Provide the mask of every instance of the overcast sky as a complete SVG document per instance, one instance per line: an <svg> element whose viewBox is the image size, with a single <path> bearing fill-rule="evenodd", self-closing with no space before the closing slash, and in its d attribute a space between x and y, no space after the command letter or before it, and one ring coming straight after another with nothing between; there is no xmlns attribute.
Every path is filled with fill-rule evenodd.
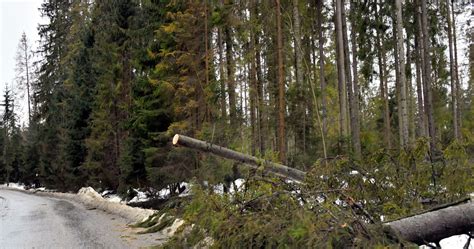
<svg viewBox="0 0 474 249"><path fill-rule="evenodd" d="M14 83L15 73L15 58L19 40L24 31L30 43L33 48L37 48L37 42L39 39L37 32L38 23L43 22L38 9L43 1L44 0L0 0L0 92L2 96L5 88L5 84L7 84L11 87ZM20 111L21 121L25 120L26 103L25 99L20 99L21 105ZM3 97L0 97L0 102L3 101Z"/></svg>

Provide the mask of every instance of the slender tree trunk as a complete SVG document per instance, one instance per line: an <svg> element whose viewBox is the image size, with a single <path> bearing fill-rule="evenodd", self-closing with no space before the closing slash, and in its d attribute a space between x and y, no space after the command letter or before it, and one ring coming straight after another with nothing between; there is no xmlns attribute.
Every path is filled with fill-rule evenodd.
<svg viewBox="0 0 474 249"><path fill-rule="evenodd" d="M257 128L258 128L256 120L256 113L257 91L257 75L255 57L255 33L253 28L250 33L250 40L249 44L250 46L249 50L250 58L250 90L249 94L250 102L250 121L252 142L251 147L252 155L256 156L257 146L259 140L257 136ZM251 14L250 22L254 22L255 17L252 9ZM254 9L255 0L251 0L251 5ZM255 26L251 24L251 27L255 27Z"/></svg>
<svg viewBox="0 0 474 249"><path fill-rule="evenodd" d="M279 152L279 159L282 163L286 163L286 146L285 123L285 87L284 65L283 62L283 41L282 32L281 9L280 0L276 0L276 8L277 42L277 48L278 70L278 115L279 119L278 124L278 128L279 146L278 144Z"/></svg>
<svg viewBox="0 0 474 249"><path fill-rule="evenodd" d="M226 121L227 115L226 94L225 81L224 56L223 41L222 36L223 36L221 28L218 28L217 43L218 43L219 63L219 72L220 94L220 100L221 118Z"/></svg>
<svg viewBox="0 0 474 249"><path fill-rule="evenodd" d="M336 45L338 80L338 85L339 105L340 111L339 115L340 135L342 137L347 137L348 133L347 121L346 92L346 79L344 61L344 45L343 40L342 17L341 9L342 7L342 0L336 0L335 13L336 39Z"/></svg>
<svg viewBox="0 0 474 249"><path fill-rule="evenodd" d="M353 19L352 24L351 36L352 56L352 69L353 79L352 79L350 71L349 48L347 38L347 25L343 25L344 31L345 53L345 61L347 73L347 85L349 96L350 105L351 135L352 147L355 159L360 159L361 157L360 127L359 114L359 91L357 73L358 69L357 60L357 51L356 36L355 27L356 23ZM355 4L353 0L351 0L351 8L353 12L355 7L354 4ZM345 14L343 15L343 24L345 23ZM344 14L345 12L343 7L341 10Z"/></svg>
<svg viewBox="0 0 474 249"><path fill-rule="evenodd" d="M384 45L384 35L380 29L377 29L376 41L377 46L379 74L381 98L383 102L382 107L383 118L384 128L384 138L385 144L389 150L392 148L391 139L391 127L389 107L388 100L388 92L385 74L385 53L383 45ZM375 15L379 18L379 22L382 22L381 18L378 14L377 7L376 9ZM379 7L382 3L379 3Z"/></svg>
<svg viewBox="0 0 474 249"><path fill-rule="evenodd" d="M25 46L24 57L25 55L25 60L26 78L27 95L28 109L28 116L29 126L31 123L31 112L30 95L30 88L29 71L29 64L28 55L27 46Z"/></svg>
<svg viewBox="0 0 474 249"><path fill-rule="evenodd" d="M260 50L260 46L259 37L260 31L256 29L254 38L255 44L255 50L257 82L257 100L258 112L257 110L259 129L259 144L261 153L264 154L266 149L265 136L266 138L267 131L265 123L264 96L263 82L261 57ZM258 24L259 21L258 16L258 5L255 1L254 8L254 12L255 20Z"/></svg>
<svg viewBox="0 0 474 249"><path fill-rule="evenodd" d="M401 125L401 132L402 132L400 144L403 147L407 147L409 139L408 121L407 90L406 82L405 59L404 44L403 40L402 13L402 7L401 0L395 0L397 12L396 17L397 15L397 47L400 69L399 67L400 98L400 102L401 122L399 122Z"/></svg>
<svg viewBox="0 0 474 249"><path fill-rule="evenodd" d="M462 124L461 113L462 109L460 103L462 99L461 98L461 87L459 79L458 61L457 50L457 44L456 23L454 5L454 0L451 0L451 4L452 24L452 29L454 53L454 66L453 68L454 72L455 84L457 104L456 114L458 123L459 139L462 138L461 130Z"/></svg>
<svg viewBox="0 0 474 249"><path fill-rule="evenodd" d="M204 35L205 39L205 87L209 86L209 38L208 17L208 6L207 1L204 1L204 19L205 31ZM204 94L203 94L202 98L204 107L205 115L204 121L209 121L210 117L210 112L206 102Z"/></svg>
<svg viewBox="0 0 474 249"><path fill-rule="evenodd" d="M322 11L323 7L323 0L318 0L316 5L317 9L317 27L318 37L319 49L318 47L319 55L319 76L321 92L322 125L323 135L327 133L327 110L326 89L326 85L324 69L324 41L322 23L323 15Z"/></svg>
<svg viewBox="0 0 474 249"><path fill-rule="evenodd" d="M428 95L427 90L425 86L426 76L425 57L425 49L423 37L422 26L422 20L421 9L419 9L419 3L416 8L420 11L417 11L418 30L417 35L418 33L418 39L419 43L420 51L418 51L420 56L420 68L422 89L423 101L423 109L419 110L422 112L423 116L424 124L423 122L424 128L424 136L429 137L428 118L428 111L427 113L428 107L427 108L428 99Z"/></svg>
<svg viewBox="0 0 474 249"><path fill-rule="evenodd" d="M458 105L457 99L456 80L455 72L454 67L453 42L452 35L452 30L450 10L450 0L445 0L446 6L447 16L448 42L449 52L450 68L450 72L451 94L451 102L453 121L453 125L454 139L459 139L459 131L457 111Z"/></svg>
<svg viewBox="0 0 474 249"><path fill-rule="evenodd" d="M415 60L416 74L417 96L417 103L418 109L417 113L418 121L418 135L422 137L426 137L426 122L424 108L423 92L422 85L422 81L421 64L420 59L422 56L422 49L420 45L419 38L420 37L418 33L416 33L415 38L415 50L414 52L416 53ZM417 16L417 22L419 21Z"/></svg>
<svg viewBox="0 0 474 249"><path fill-rule="evenodd" d="M434 114L432 102L431 79L431 69L430 48L427 24L428 26L428 16L426 4L426 1L420 0L421 4L421 11L422 21L421 25L422 31L422 39L424 47L423 51L424 55L424 62L425 74L423 78L424 89L426 89L425 108L428 115L428 130L430 141L430 149L432 156L436 149L436 134L435 129Z"/></svg>
<svg viewBox="0 0 474 249"><path fill-rule="evenodd" d="M299 7L299 0L292 0L293 6L294 30L295 50L296 72L296 95L295 114L296 118L300 118L304 119L304 108L302 92L302 88L304 84L304 72L303 63L302 42L301 29ZM303 133L303 122L295 122L295 134L296 146L300 152L305 152L305 141L303 141L304 136Z"/></svg>
<svg viewBox="0 0 474 249"><path fill-rule="evenodd" d="M231 126L236 127L238 126L237 113L237 108L235 86L235 81L234 77L235 73L235 67L233 57L233 45L231 33L231 29L227 25L224 29L225 40L226 46L226 54L227 76L227 85L229 100L229 106L230 122Z"/></svg>
<svg viewBox="0 0 474 249"><path fill-rule="evenodd" d="M416 107L415 108L414 88L412 82L413 75L412 72L412 65L411 36L407 31L406 48L406 70L407 74L406 78L407 92L408 117L408 121L407 119L409 131L409 144L414 144L416 137L416 127L415 122L416 120L415 115Z"/></svg>

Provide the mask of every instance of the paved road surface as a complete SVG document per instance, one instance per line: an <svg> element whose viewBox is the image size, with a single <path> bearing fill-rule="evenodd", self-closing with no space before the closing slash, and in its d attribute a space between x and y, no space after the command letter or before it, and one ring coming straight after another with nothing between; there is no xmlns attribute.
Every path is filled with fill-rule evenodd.
<svg viewBox="0 0 474 249"><path fill-rule="evenodd" d="M0 189L0 249L21 248L114 248L137 248L160 244L162 238L161 234L153 234L137 235L135 230L126 226L127 221L120 217L108 214L98 210L88 210L81 205L63 200L38 196L10 190Z"/></svg>

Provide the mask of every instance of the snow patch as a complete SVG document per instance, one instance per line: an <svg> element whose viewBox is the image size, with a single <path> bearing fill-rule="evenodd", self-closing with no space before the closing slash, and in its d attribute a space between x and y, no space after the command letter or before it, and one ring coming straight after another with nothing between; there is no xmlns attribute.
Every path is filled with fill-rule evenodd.
<svg viewBox="0 0 474 249"><path fill-rule="evenodd" d="M1 184L0 187L9 188L22 190L26 190L26 188L24 184L18 183L9 183L7 184Z"/></svg>

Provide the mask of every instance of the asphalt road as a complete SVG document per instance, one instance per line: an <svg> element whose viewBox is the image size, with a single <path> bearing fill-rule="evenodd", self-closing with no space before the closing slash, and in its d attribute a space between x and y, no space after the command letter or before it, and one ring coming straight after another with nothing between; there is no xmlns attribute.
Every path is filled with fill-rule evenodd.
<svg viewBox="0 0 474 249"><path fill-rule="evenodd" d="M148 234L140 235L136 234L137 230L127 226L127 221L120 217L108 214L98 210L88 210L81 205L68 201L29 194L11 190L0 189L0 249L21 248L114 248L141 248L161 244L163 236L159 234Z"/></svg>

